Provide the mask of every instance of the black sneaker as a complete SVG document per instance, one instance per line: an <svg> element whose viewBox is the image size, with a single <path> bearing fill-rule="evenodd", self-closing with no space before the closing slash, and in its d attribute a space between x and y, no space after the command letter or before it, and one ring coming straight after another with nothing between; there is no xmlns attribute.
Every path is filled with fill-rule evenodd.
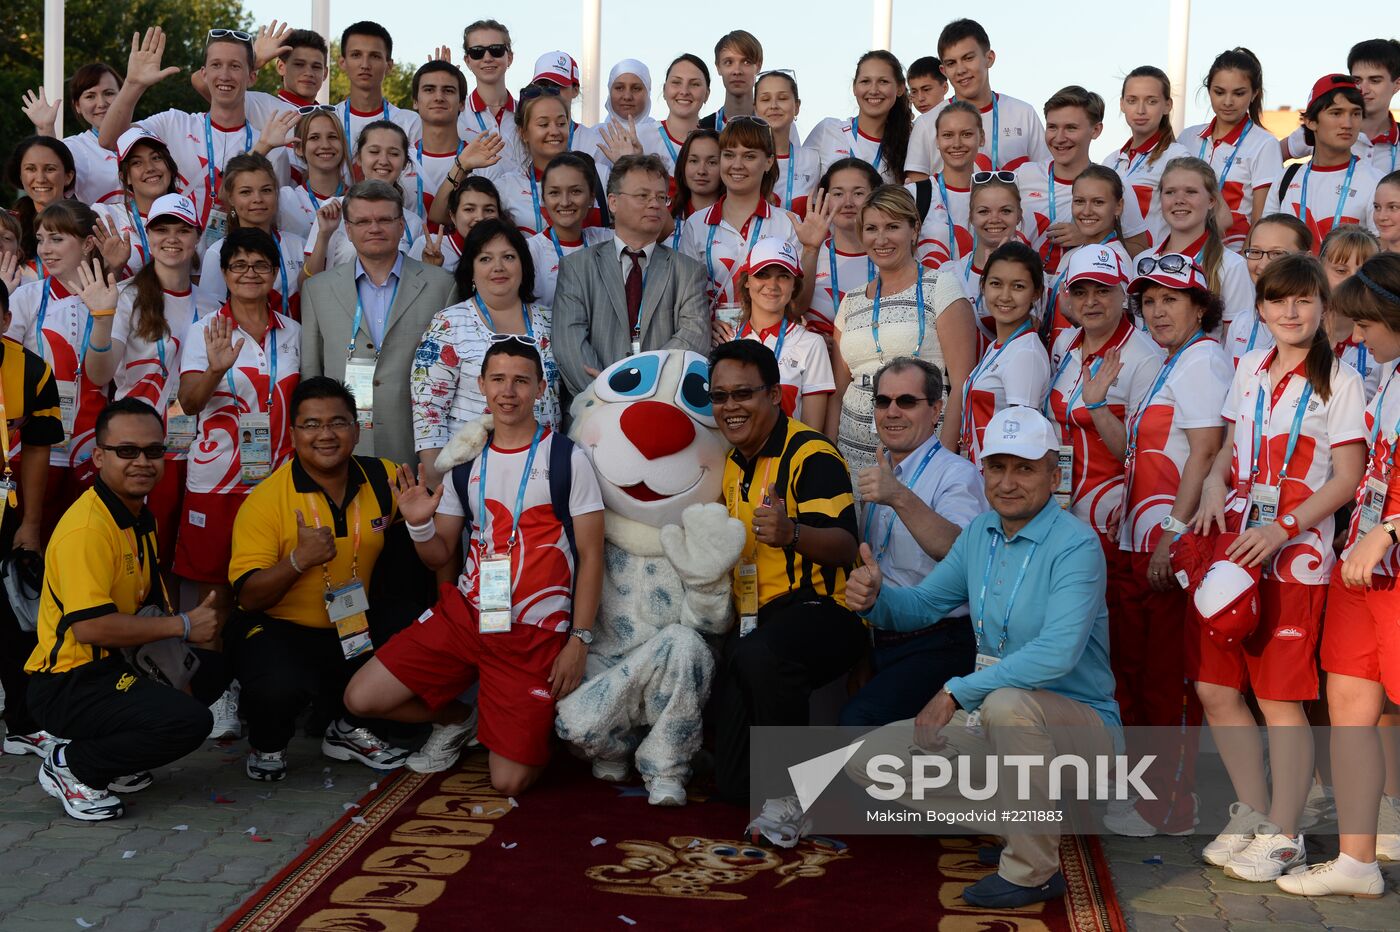
<svg viewBox="0 0 1400 932"><path fill-rule="evenodd" d="M389 745L366 728L350 726L343 718L332 723L326 730L321 747L323 754L333 759L343 761L357 761L373 769L392 770L403 765L410 752L405 749Z"/></svg>
<svg viewBox="0 0 1400 932"><path fill-rule="evenodd" d="M153 775L148 771L141 771L136 773L116 778L108 784L108 789L115 793L134 793L145 789L152 785L154 781Z"/></svg>
<svg viewBox="0 0 1400 932"><path fill-rule="evenodd" d="M277 782L283 780L287 773L286 750L270 752L260 752L254 749L250 751L246 759L245 772L250 779L266 782Z"/></svg>

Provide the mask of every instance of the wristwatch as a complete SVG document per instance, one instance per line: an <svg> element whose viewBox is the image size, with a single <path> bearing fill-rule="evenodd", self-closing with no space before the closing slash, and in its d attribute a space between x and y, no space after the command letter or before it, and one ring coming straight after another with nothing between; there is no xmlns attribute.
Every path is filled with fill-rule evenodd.
<svg viewBox="0 0 1400 932"><path fill-rule="evenodd" d="M955 695L945 686L939 691L948 696L956 709L961 710L962 708Z"/></svg>
<svg viewBox="0 0 1400 932"><path fill-rule="evenodd" d="M581 629L576 627L571 629L570 635L578 639L585 645L591 645L594 639L594 635L592 629Z"/></svg>
<svg viewBox="0 0 1400 932"><path fill-rule="evenodd" d="M1279 518L1277 522L1286 532L1290 540L1297 536L1300 530L1298 521L1295 515L1291 514L1286 514Z"/></svg>
<svg viewBox="0 0 1400 932"><path fill-rule="evenodd" d="M1397 530L1396 524L1392 521L1388 521L1380 526L1387 532L1391 539L1393 544L1400 544L1400 534Z"/></svg>
<svg viewBox="0 0 1400 932"><path fill-rule="evenodd" d="M1183 534L1189 531L1190 526L1169 514L1162 519L1160 526L1165 531L1176 534Z"/></svg>

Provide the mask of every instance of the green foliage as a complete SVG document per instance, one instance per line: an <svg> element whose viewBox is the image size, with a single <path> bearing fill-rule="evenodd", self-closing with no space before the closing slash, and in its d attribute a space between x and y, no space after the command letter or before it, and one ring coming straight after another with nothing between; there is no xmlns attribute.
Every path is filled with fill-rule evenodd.
<svg viewBox="0 0 1400 932"><path fill-rule="evenodd" d="M383 85L384 95L392 106L401 109L413 109L412 80L417 67L397 60L386 73ZM334 102L345 99L349 93L349 78L339 67L340 46L338 41L331 41L330 46L330 60L331 70L329 99Z"/></svg>

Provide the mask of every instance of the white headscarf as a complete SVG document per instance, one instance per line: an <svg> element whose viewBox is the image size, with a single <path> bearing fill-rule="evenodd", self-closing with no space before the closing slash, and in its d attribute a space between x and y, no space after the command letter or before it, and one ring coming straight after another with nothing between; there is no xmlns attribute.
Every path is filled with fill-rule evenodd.
<svg viewBox="0 0 1400 932"><path fill-rule="evenodd" d="M606 90L605 107L611 121L619 119L613 112L611 104L611 87L621 75L631 74L639 77L646 90L646 94L641 111L634 119L639 126L648 120L651 106L652 80L649 70L645 64L635 59L625 59L618 62L610 71Z"/></svg>

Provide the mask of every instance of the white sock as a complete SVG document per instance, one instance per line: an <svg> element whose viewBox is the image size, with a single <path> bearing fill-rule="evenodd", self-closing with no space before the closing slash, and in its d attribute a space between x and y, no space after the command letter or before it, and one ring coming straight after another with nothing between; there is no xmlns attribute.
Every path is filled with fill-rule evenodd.
<svg viewBox="0 0 1400 932"><path fill-rule="evenodd" d="M1334 864L1337 871L1345 876L1357 878L1364 878L1380 872L1378 862L1362 862L1344 853L1340 853Z"/></svg>

